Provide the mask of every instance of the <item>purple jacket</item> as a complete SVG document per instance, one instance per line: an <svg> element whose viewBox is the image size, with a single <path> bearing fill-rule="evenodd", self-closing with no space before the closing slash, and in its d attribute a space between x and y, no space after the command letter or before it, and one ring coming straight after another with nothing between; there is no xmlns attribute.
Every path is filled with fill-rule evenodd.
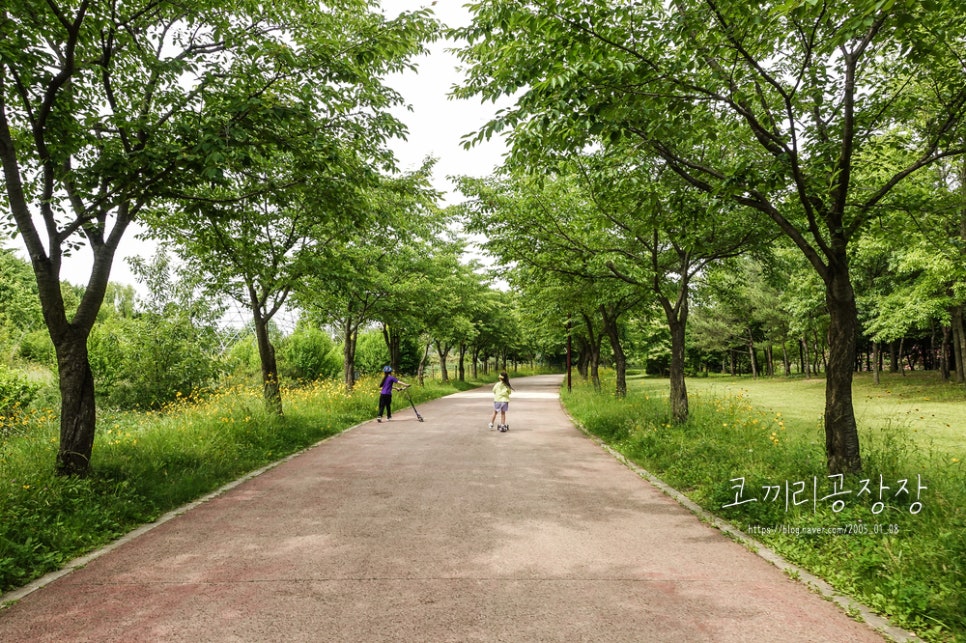
<svg viewBox="0 0 966 643"><path fill-rule="evenodd" d="M391 394L392 392L393 384L397 383L399 380L390 374L388 377L386 377L382 385L381 392L383 394Z"/></svg>

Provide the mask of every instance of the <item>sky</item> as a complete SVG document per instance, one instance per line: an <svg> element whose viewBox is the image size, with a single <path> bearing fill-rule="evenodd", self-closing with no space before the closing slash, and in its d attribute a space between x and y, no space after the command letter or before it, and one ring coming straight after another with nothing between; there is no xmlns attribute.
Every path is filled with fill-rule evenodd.
<svg viewBox="0 0 966 643"><path fill-rule="evenodd" d="M447 97L453 86L460 81L459 62L455 55L447 50L455 46L454 42L441 40L429 45L430 53L415 60L418 70L387 79L387 83L402 94L413 111L397 110L394 114L408 126L409 134L406 141L394 141L391 145L403 171L417 169L428 155L437 158L433 179L433 186L443 194L443 204L458 203L460 198L448 176L463 175L485 177L501 164L505 148L501 139L495 138L465 151L460 143L464 136L475 132L493 116L498 106L476 100L458 100ZM382 0L383 12L388 16L394 16L401 12L431 5L438 20L451 27L468 24L471 14L463 5L463 0ZM138 256L149 257L154 251L153 244L136 239L138 228L134 226L128 230L121 243L112 268L111 280L122 284L137 285L127 261L127 257ZM81 249L76 256L65 260L61 279L76 284L86 284L90 273L91 259L89 250ZM25 256L22 243L18 240L11 244Z"/></svg>
<svg viewBox="0 0 966 643"><path fill-rule="evenodd" d="M453 185L445 177L457 175L485 176L502 163L502 156L506 149L502 140L497 138L479 144L468 150L462 149L461 140L465 135L474 133L492 118L499 106L477 100L456 100L447 97L453 85L461 81L462 76L458 69L460 64L456 56L448 50L457 46L451 41L439 41L430 44L430 54L416 60L419 70L388 82L399 91L413 108L412 112L397 112L397 116L410 127L408 140L392 145L404 170L417 168L426 156L433 156L439 159L434 176L434 186L445 192L444 203L458 202L460 196L452 192ZM437 19L448 26L462 26L470 23L471 13L463 7L464 0L439 0L435 3L406 0L382 0L385 15L395 15L404 10L411 10L431 4Z"/></svg>

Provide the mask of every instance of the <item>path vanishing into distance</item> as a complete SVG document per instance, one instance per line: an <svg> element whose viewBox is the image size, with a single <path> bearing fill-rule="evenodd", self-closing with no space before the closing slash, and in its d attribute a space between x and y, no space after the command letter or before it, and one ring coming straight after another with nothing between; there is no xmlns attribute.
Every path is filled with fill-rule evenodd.
<svg viewBox="0 0 966 643"><path fill-rule="evenodd" d="M0 641L168 642L299 641L364 642L564 641L721 642L777 641L860 642L886 640L870 624L853 621L836 605L702 520L577 429L559 404L560 375L515 379L507 434L486 428L493 407L488 386L418 406L425 422L418 422L410 407L401 405L391 423L367 422L165 518L86 560L83 566L2 597L15 602L0 611Z"/></svg>

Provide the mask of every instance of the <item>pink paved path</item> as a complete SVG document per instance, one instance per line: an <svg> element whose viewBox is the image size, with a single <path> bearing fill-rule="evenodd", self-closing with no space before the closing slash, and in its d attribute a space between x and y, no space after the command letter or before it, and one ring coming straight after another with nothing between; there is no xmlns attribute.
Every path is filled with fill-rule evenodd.
<svg viewBox="0 0 966 643"><path fill-rule="evenodd" d="M486 388L421 405L425 423L417 422L408 407L400 407L392 424L367 423L317 446L132 539L0 611L0 642L54 641L226 641L509 641L840 642L883 641L869 626L852 621L836 607L691 514L591 441L572 425L557 400L559 376L516 380L508 434L487 430L491 398Z"/></svg>

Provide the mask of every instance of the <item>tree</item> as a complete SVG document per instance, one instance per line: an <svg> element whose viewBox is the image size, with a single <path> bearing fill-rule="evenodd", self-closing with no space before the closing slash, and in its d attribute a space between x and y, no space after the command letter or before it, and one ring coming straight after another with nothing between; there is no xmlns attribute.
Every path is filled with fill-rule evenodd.
<svg viewBox="0 0 966 643"><path fill-rule="evenodd" d="M671 413L676 422L684 422L689 416L689 406L685 379L686 333L690 307L692 281L716 261L735 256L750 249L754 240L766 240L749 219L747 210L707 199L681 185L678 178L647 157L630 157L631 150L615 146L614 154L621 160L615 163L611 158L591 157L592 165L580 172L613 239L592 242L593 252L606 256L608 269L622 280L647 293L664 312L670 334L671 351L669 369Z"/></svg>
<svg viewBox="0 0 966 643"><path fill-rule="evenodd" d="M932 329L939 325L943 338L936 353L944 380L950 376L952 360L957 364L958 376L962 382L961 352L957 355L961 334L961 310L966 297L966 250L962 240L965 236L961 171L966 159L958 158L956 163L938 163L904 183L890 197L888 214L880 218L873 234L861 239L853 256L865 285L860 300L864 331L877 349L883 342L900 341L916 332L933 334Z"/></svg>
<svg viewBox="0 0 966 643"><path fill-rule="evenodd" d="M614 277L600 258L609 251L598 249L593 238L601 236L605 245L610 239L607 223L576 176L565 172L547 179L519 174L490 181L462 180L461 189L475 199L465 205L469 230L487 234L486 249L505 263L516 265L518 274L512 280L523 290L558 285L562 290L554 290L567 302L578 300L568 312L582 317L590 338L587 347L595 351L592 368L596 366L601 341L605 336L610 341L616 368L616 396L623 397L626 393L626 356L621 344L620 329L621 317L641 303L641 295Z"/></svg>
<svg viewBox="0 0 966 643"><path fill-rule="evenodd" d="M522 314L523 335L530 338L537 352L552 356L558 356L566 350L565 341L568 336L572 346L576 344L578 375L591 381L596 391L601 391L599 368L602 358L602 346L605 335L602 329L603 319L598 315L601 295L594 283L579 282L575 283L572 277L555 272L518 264L509 279L519 292L519 308Z"/></svg>
<svg viewBox="0 0 966 643"><path fill-rule="evenodd" d="M6 4L0 16L3 35L0 51L0 154L4 175L5 201L17 231L30 256L47 327L57 355L61 403L60 445L56 469L63 474L85 474L90 464L95 422L94 384L86 344L106 289L114 254L129 225L184 167L179 155L187 149L174 133L179 115L190 108L197 91L220 72L219 53L264 39L263 28L276 23L277 15L229 15L227 3L207 3L207 9L164 2L50 2L40 4L17 0ZM59 288L63 257L86 243L93 256L92 269L79 306L73 311L66 306ZM181 80L187 73L199 81L190 89Z"/></svg>
<svg viewBox="0 0 966 643"><path fill-rule="evenodd" d="M506 128L518 163L548 150L571 151L612 139L635 140L657 154L695 190L751 208L773 222L801 251L823 282L830 322L825 417L826 456L830 473L859 471L861 462L851 389L856 350L857 312L849 268L849 250L887 195L912 174L941 159L964 154L962 131L966 92L962 70L964 27L956 9L941 3L851 2L776 2L763 4L682 0L672 2L604 3L540 0L525 5L507 0L490 0L474 4L474 24L455 32L469 43L460 54L470 66L469 79L456 94L491 99L516 94L516 105L503 111L475 135L479 140ZM877 174L871 171L883 147L897 152L903 162Z"/></svg>
<svg viewBox="0 0 966 643"><path fill-rule="evenodd" d="M466 359L469 354L471 358L471 371L475 378L477 371L474 347L482 346L488 336L498 336L494 331L503 321L504 328L511 319L503 305L508 299L513 299L513 293L498 288L480 272L480 265L474 260L467 267L466 277L473 276L462 281L461 297L463 312L468 323L458 340L458 381L466 381ZM502 335L519 335L519 330Z"/></svg>
<svg viewBox="0 0 966 643"><path fill-rule="evenodd" d="M329 81L345 82L338 70L350 69L359 83L341 84L341 88L371 86L372 76L358 74L364 68L377 68L380 55L417 47L427 12L408 13L392 23L377 24L356 40L346 42L333 37L370 5L363 0L338 0L326 6L281 0L273 3L199 2L88 0L77 2L10 0L0 12L0 158L4 179L4 201L30 257L47 328L57 355L61 404L58 473L84 475L90 467L96 420L94 385L86 344L105 293L115 253L128 228L150 205L194 179L217 174L224 131L204 126L210 114L201 110L206 93L230 85L241 74L255 73L266 81L247 96L257 98L272 84L301 72L306 94ZM78 308L68 309L59 290L63 257L85 245L92 254L92 268Z"/></svg>
<svg viewBox="0 0 966 643"><path fill-rule="evenodd" d="M749 332L747 300L741 296L741 275L733 270L720 267L707 273L694 298L692 321L690 328L690 336L693 346L703 351L719 353L727 357L727 364L722 364L722 370L727 365L732 376L737 374L735 352L741 341L741 336Z"/></svg>
<svg viewBox="0 0 966 643"><path fill-rule="evenodd" d="M670 383L672 416L679 422L688 419L688 403L685 379L685 341L691 280L711 262L744 251L756 229L747 223L744 209L730 206L728 218L715 211L722 207L683 187L678 179L632 149L615 145L599 154L579 156L557 165L559 178L513 182L501 197L506 205L497 213L498 196L484 193L478 206L494 213L473 223L473 229L491 235L489 245L506 258L582 279L581 288L600 289L596 309L603 322L602 331L610 342L617 372L617 396L626 393L626 357L618 334L619 318L644 303L655 302L664 311L671 337ZM603 280L613 282L605 286L586 284ZM516 199L505 196L515 192Z"/></svg>
<svg viewBox="0 0 966 643"><path fill-rule="evenodd" d="M408 66L408 59L420 52L434 22L402 16L391 24L362 1L341 7L331 32L317 32L311 40L308 61L296 56L274 67L263 67L244 56L233 61L239 72L232 83L206 95L207 111L222 115L214 132L220 137L213 145L222 163L203 185L190 185L153 224L160 235L175 240L189 260L196 260L211 277L214 291L234 298L251 312L260 358L265 402L279 415L283 413L275 348L269 336L269 324L304 277L312 271L329 246L352 237L354 229L369 225L371 195L396 167L386 141L405 135L405 126L387 111L401 100L398 94L380 81L381 76Z"/></svg>
<svg viewBox="0 0 966 643"><path fill-rule="evenodd" d="M715 265L704 277L700 290L700 303L693 335L702 343L704 348L729 353L733 356L735 351L742 350L748 354L751 373L756 377L763 373L756 355L758 348L763 345L766 358L765 369L767 375L774 375L772 345L777 341L781 346L786 376L790 373L790 365L786 347L790 330L789 316L782 306L781 293L774 283L776 276L768 274L772 269L767 263L747 255Z"/></svg>
<svg viewBox="0 0 966 643"><path fill-rule="evenodd" d="M478 335L476 312L486 286L477 271L475 262L464 262L465 247L462 242L450 242L436 249L432 272L429 276L428 296L423 299L426 303L423 309L426 331L436 348L442 382L449 382L448 362L451 351L455 348L459 353L459 370L462 378L462 359L467 345Z"/></svg>
<svg viewBox="0 0 966 643"><path fill-rule="evenodd" d="M366 192L367 211L337 244L330 244L321 252L309 258L306 272L294 291L296 303L322 325L334 325L343 347L343 383L351 391L355 382L355 358L357 342L360 332L375 319L374 315L381 301L391 296L394 286L386 265L398 261L406 265L420 257L409 254L409 248L434 238L443 230L442 214L435 206L436 192L430 187L429 180L434 161L428 159L421 168L411 173L384 179Z"/></svg>
<svg viewBox="0 0 966 643"><path fill-rule="evenodd" d="M371 244L354 241L330 249L326 256L329 260L320 262L320 269L309 271L305 276L294 293L294 301L318 326L331 326L342 345L342 380L347 391L353 390L356 380L356 356L359 337L371 321L374 308L379 300L388 295L388 289L379 282L381 274L377 268L390 251L376 244L382 240L377 236Z"/></svg>
<svg viewBox="0 0 966 643"><path fill-rule="evenodd" d="M491 356L507 353L507 347L519 341L521 330L518 318L518 311L522 308L515 296L516 290L504 291L491 286L474 305L472 333L466 337L468 344L465 348L465 352L470 355L472 377L477 377L481 366L484 373L489 372L489 360Z"/></svg>
<svg viewBox="0 0 966 643"><path fill-rule="evenodd" d="M422 341L421 362L424 366L428 352L438 340L440 356L445 359L453 345L455 328L463 322L458 292L450 282L462 269L459 265L459 258L462 252L462 244L444 238L410 237L406 245L396 248L386 257L379 268L383 276L387 291L374 308L373 317L380 325L393 369L399 371L401 366L403 344L406 339ZM420 370L420 365L416 363L413 373Z"/></svg>
<svg viewBox="0 0 966 643"><path fill-rule="evenodd" d="M357 180L354 176L339 176L324 188L319 180L300 185L295 177L278 177L270 172L257 172L244 177L219 200L193 202L185 210L168 212L154 224L155 234L175 242L184 259L197 265L209 278L208 290L212 297L229 296L250 312L258 350L265 403L270 409L282 415L282 403L275 346L271 340L269 330L271 321L285 304L291 291L309 271L313 258L323 253L328 245L345 236L352 223L346 215L352 213L363 216L358 199L345 187ZM292 166L281 161L283 156L269 156L271 166L286 171ZM258 185L281 184L277 191L262 191ZM326 200L314 198L314 194L323 194Z"/></svg>

